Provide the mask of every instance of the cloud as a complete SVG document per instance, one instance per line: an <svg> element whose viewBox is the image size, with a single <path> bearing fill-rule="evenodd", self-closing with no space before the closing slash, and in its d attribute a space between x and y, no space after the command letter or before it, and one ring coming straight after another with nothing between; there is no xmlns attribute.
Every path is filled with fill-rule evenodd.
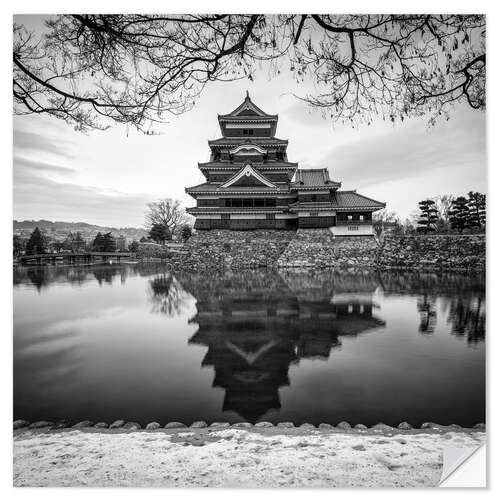
<svg viewBox="0 0 500 500"><path fill-rule="evenodd" d="M24 122L15 121L13 140L14 151L17 153L34 153L38 154L43 153L68 158L74 158L75 154L71 150L71 143L61 138L61 134L54 133L55 135L48 133L46 125L44 121L33 120L32 122ZM40 133L30 130L21 129L26 123L30 123L32 128L42 127ZM54 129L53 127L48 127Z"/></svg>
<svg viewBox="0 0 500 500"><path fill-rule="evenodd" d="M465 187L469 179L477 177L478 174L484 177L486 172L485 125L485 116L480 112L460 113L448 122L443 122L430 129L425 129L419 121L394 128L383 134L362 139L361 133L360 139L331 149L324 157L321 163L330 167L333 178L346 182L352 186L364 187L403 179L408 180L428 174L429 181L436 170L446 169L454 176L461 176Z"/></svg>
<svg viewBox="0 0 500 500"><path fill-rule="evenodd" d="M38 161L16 155L14 158L14 171L26 170L32 172L38 176L42 175L46 173L52 173L66 175L72 174L76 172L76 169L69 167L54 164L45 162Z"/></svg>
<svg viewBox="0 0 500 500"><path fill-rule="evenodd" d="M318 108L314 108L310 106L305 102L296 98L293 104L291 105L280 114L280 120L292 120L303 125L305 123L309 126L325 126L325 124L330 124L330 128L332 127L330 119L324 117L322 111Z"/></svg>
<svg viewBox="0 0 500 500"><path fill-rule="evenodd" d="M14 186L14 219L31 219L46 218L54 220L77 221L84 221L97 224L121 226L125 223L131 225L142 226L146 202L152 201L145 195L129 194L111 190L106 190L91 186L87 186L57 181L42 177L37 177L25 172L21 172L16 175Z"/></svg>

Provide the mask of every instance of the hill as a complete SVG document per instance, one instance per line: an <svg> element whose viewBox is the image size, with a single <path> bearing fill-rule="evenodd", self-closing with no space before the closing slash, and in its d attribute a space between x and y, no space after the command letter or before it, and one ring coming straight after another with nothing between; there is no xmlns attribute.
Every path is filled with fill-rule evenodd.
<svg viewBox="0 0 500 500"><path fill-rule="evenodd" d="M143 236L147 236L147 230L143 228L125 227L120 227L102 226L81 222L50 221L42 219L40 220L33 220L13 221L13 228L14 234L24 235L28 235L37 227L44 232L53 236L56 240L59 237L64 237L71 232L73 233L80 232L84 238L92 237L99 232L103 233L110 232L115 236L122 235L126 236L129 240L138 240Z"/></svg>

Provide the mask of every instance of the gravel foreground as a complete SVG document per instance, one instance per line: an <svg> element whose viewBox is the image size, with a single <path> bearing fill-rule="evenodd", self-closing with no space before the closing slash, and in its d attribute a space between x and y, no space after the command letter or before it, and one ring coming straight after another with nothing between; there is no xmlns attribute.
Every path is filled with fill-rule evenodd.
<svg viewBox="0 0 500 500"><path fill-rule="evenodd" d="M195 487L426 487L437 486L441 477L443 448L447 446L460 447L477 447L485 441L485 433L473 430L388 432L288 429L272 428L260 429L193 429L138 431L89 429L41 430L14 430L13 467L13 486L49 487L72 486Z"/></svg>

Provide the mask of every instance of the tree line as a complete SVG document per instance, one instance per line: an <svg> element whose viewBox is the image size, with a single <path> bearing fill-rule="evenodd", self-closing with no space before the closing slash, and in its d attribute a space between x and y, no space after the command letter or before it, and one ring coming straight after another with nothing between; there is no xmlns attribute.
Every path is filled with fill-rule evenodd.
<svg viewBox="0 0 500 500"><path fill-rule="evenodd" d="M374 214L373 223L375 233L379 236L389 228L396 234L410 234L419 233L423 234L438 233L471 233L484 232L486 225L486 195L478 192L469 191L467 196L459 196L445 195L421 200L418 204L418 209L411 217L404 220L399 219L394 212L384 210Z"/></svg>
<svg viewBox="0 0 500 500"><path fill-rule="evenodd" d="M49 241L49 239L37 226L32 232L26 241L18 235L13 235L13 255L17 256L22 254L29 255L44 254L49 253L49 249L56 253L65 252L74 253L90 251L99 252L113 252L117 250L116 239L110 232L106 233L98 232L93 241L88 244L79 232L75 233L70 232L64 241Z"/></svg>
<svg viewBox="0 0 500 500"><path fill-rule="evenodd" d="M189 216L185 212L179 201L167 198L148 204L145 216L145 224L148 231L148 237L143 237L138 241L134 240L128 246L128 251L136 253L139 249L139 243L152 242L164 245L165 243L174 239L185 242L191 237L193 231ZM75 253L87 251L102 252L113 252L117 250L116 238L110 232L104 233L98 232L91 243L87 243L79 232L74 233L70 232L63 241L50 241L50 250L56 252L68 252ZM37 226L32 232L28 240L24 239L17 235L13 236L13 251L14 257L23 254L29 255L42 254L49 252L49 241L47 237Z"/></svg>
<svg viewBox="0 0 500 500"><path fill-rule="evenodd" d="M478 192L469 191L467 198L463 196L453 198L448 198L437 200L427 199L419 202L419 216L417 222L417 231L426 234L438 231L453 231L462 234L465 230L474 231L479 231L484 230L486 222L486 195ZM440 207L437 202L440 202Z"/></svg>

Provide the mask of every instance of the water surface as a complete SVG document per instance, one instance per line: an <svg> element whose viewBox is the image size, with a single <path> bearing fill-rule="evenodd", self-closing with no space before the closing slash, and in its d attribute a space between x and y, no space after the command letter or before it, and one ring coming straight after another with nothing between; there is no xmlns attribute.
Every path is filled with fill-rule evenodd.
<svg viewBox="0 0 500 500"><path fill-rule="evenodd" d="M340 273L332 271L245 271L220 274L172 274L160 265L106 265L73 267L27 267L14 269L14 417L30 420L107 421L122 419L141 423L177 421L292 421L297 424L346 421L371 425L381 421L394 425L405 420L416 426L426 421L469 426L485 420L485 277L453 274L371 273Z"/></svg>

